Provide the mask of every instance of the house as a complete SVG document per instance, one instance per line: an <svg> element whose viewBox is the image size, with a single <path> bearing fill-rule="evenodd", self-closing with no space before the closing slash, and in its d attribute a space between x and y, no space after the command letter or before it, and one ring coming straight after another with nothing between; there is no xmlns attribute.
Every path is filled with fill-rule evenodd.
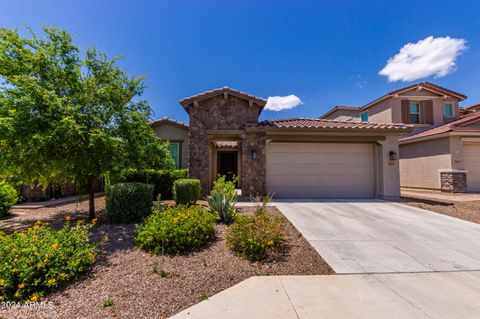
<svg viewBox="0 0 480 319"><path fill-rule="evenodd" d="M360 122L379 123L401 123L414 125L414 129L409 134L400 137L400 179L402 187L429 189L454 192L475 191L480 191L480 122L479 105L475 105L465 109L459 108L459 102L466 99L465 95L428 82L414 84L391 92L355 110L352 118ZM335 108L320 118L339 119L344 117L343 110Z"/></svg>
<svg viewBox="0 0 480 319"><path fill-rule="evenodd" d="M169 142L168 147L171 154L174 159L177 168L188 168L188 147L189 143L188 132L188 125L178 121L165 117L164 118L157 120L151 122L151 126L156 136L162 140Z"/></svg>
<svg viewBox="0 0 480 319"><path fill-rule="evenodd" d="M201 180L203 194L207 194L217 175L240 176L239 185L243 195L273 193L278 197L360 198L395 197L400 196L400 182L398 156L399 149L398 142L399 135L408 133L412 129L412 125L391 123L379 124L320 119L316 118L299 118L263 121L259 121L259 117L266 103L265 99L226 87L183 98L180 103L189 115L189 176Z"/></svg>
<svg viewBox="0 0 480 319"><path fill-rule="evenodd" d="M467 115L471 113L480 111L480 104L476 104L465 108L460 108L459 112L460 112L461 115Z"/></svg>

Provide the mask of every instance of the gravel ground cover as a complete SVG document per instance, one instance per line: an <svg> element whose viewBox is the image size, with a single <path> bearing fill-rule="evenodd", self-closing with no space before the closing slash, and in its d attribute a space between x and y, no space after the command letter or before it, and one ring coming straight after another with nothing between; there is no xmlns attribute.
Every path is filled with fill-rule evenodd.
<svg viewBox="0 0 480 319"><path fill-rule="evenodd" d="M93 229L93 238L99 239L106 235L109 239L108 243L102 247L104 251L91 271L70 284L48 294L42 301L47 303L47 309L16 309L0 310L0 317L7 318L166 318L252 276L259 275L306 275L333 274L334 272L290 223L286 223L286 253L264 262L253 263L235 256L228 250L224 238L227 226L220 224L216 226L216 238L205 248L185 254L164 256L160 255L152 255L133 248L135 225L107 225L100 211L98 224ZM0 227L14 229L27 227L39 219L48 221L55 226L60 226L66 216L72 216L72 220L86 218L88 203L83 202L59 207L46 208L0 221ZM241 213L248 214L253 213L254 207L240 208ZM98 198L96 206L103 210L103 198ZM275 207L269 207L270 212L281 214Z"/></svg>
<svg viewBox="0 0 480 319"><path fill-rule="evenodd" d="M472 222L480 224L480 201L458 202L453 202L436 200L432 200L414 197L403 197L398 201L403 204L428 210L453 217Z"/></svg>

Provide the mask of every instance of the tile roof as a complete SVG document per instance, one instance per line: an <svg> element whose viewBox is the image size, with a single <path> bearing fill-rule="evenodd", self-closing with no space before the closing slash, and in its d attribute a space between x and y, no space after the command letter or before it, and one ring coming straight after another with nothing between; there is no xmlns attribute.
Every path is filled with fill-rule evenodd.
<svg viewBox="0 0 480 319"><path fill-rule="evenodd" d="M416 134L402 138L399 141L401 142L415 140L420 138L427 137L449 132L480 132L480 127L472 127L466 126L480 120L480 113L476 112L463 117L459 119L446 124L431 128Z"/></svg>
<svg viewBox="0 0 480 319"><path fill-rule="evenodd" d="M467 110L473 110L480 109L480 104L474 104L476 105L471 105L471 106L464 108Z"/></svg>
<svg viewBox="0 0 480 319"><path fill-rule="evenodd" d="M404 124L386 123L356 122L332 120L313 118L292 118L290 119L283 119L262 121L257 124L250 124L249 127L270 128L287 128L310 129L327 129L364 130L381 130L404 131L408 131L412 129L413 125Z"/></svg>
<svg viewBox="0 0 480 319"><path fill-rule="evenodd" d="M184 98L179 101L184 107L193 102L193 101L197 101L201 100L224 93L227 93L244 99L253 101L262 107L266 104L267 100L235 89L225 86L225 87L203 92L201 93Z"/></svg>
<svg viewBox="0 0 480 319"><path fill-rule="evenodd" d="M155 126L160 124L167 123L183 127L188 129L188 125L180 121L172 119L167 117L163 117L163 118L156 120L154 120L150 122L151 126Z"/></svg>

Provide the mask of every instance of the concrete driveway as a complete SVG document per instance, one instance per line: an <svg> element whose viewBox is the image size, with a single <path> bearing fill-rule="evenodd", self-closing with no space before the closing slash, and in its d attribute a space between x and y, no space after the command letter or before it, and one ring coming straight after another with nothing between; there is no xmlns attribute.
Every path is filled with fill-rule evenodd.
<svg viewBox="0 0 480 319"><path fill-rule="evenodd" d="M480 225L464 221L424 210L395 203L378 200L299 200L277 199L275 204L337 273L384 273L480 270Z"/></svg>

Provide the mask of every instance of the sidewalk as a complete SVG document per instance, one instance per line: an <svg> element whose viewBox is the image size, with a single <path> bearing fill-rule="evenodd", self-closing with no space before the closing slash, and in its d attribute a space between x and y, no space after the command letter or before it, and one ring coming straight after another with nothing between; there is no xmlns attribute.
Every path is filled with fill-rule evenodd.
<svg viewBox="0 0 480 319"><path fill-rule="evenodd" d="M480 272L443 272L441 273L417 273L357 275L252 277L172 317L172 319L259 318L265 319L332 318L340 319L345 318L463 318L477 318L480 311Z"/></svg>
<svg viewBox="0 0 480 319"><path fill-rule="evenodd" d="M41 202L26 202L19 204L13 206L12 209L31 210L48 207L65 204L80 201L87 200L88 198L88 194L84 194L82 195L72 196L59 199L52 200ZM95 193L95 198L97 198L104 195L103 191L98 193Z"/></svg>

